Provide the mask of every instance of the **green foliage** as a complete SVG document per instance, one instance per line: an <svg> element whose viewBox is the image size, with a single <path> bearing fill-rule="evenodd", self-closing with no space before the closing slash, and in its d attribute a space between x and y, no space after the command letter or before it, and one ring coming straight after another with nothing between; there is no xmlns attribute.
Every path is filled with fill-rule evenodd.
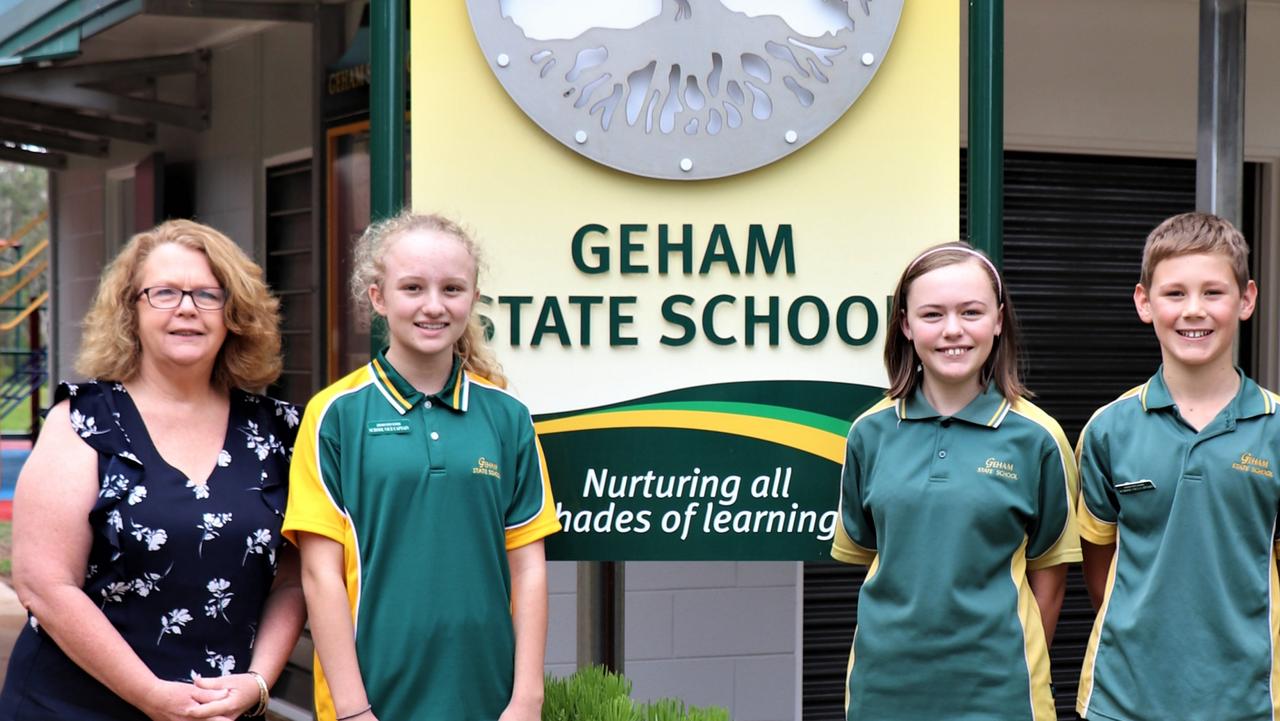
<svg viewBox="0 0 1280 721"><path fill-rule="evenodd" d="M48 172L39 168L0 162L0 238L9 238L12 233L47 207Z"/></svg>
<svg viewBox="0 0 1280 721"><path fill-rule="evenodd" d="M730 717L727 710L715 707L686 707L683 702L675 699L661 699L644 704L638 709L641 713L638 717L639 721L729 721Z"/></svg>
<svg viewBox="0 0 1280 721"><path fill-rule="evenodd" d="M7 578L11 575L12 524L12 521L0 521L0 577Z"/></svg>
<svg viewBox="0 0 1280 721"><path fill-rule="evenodd" d="M583 721L598 719L602 721L636 721L631 697L632 683L624 677L613 674L600 665L580 669L572 675L564 678L546 676L542 717L543 721Z"/></svg>
<svg viewBox="0 0 1280 721"><path fill-rule="evenodd" d="M674 699L662 699L644 703L636 703L630 698L632 683L623 676L611 672L600 666L585 667L566 678L546 677L542 721L730 721L728 711L721 708L686 707L682 701Z"/></svg>

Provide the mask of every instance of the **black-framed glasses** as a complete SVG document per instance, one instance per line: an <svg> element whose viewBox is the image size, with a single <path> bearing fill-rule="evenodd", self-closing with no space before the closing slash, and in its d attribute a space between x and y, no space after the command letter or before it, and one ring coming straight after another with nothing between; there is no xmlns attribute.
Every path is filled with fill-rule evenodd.
<svg viewBox="0 0 1280 721"><path fill-rule="evenodd" d="M145 297L152 307L159 310L169 310L177 308L181 305L184 296L190 296L196 308L202 310L218 310L224 308L227 298L227 293L224 289L216 287L198 288L186 290L167 286L155 286L141 289L134 300Z"/></svg>

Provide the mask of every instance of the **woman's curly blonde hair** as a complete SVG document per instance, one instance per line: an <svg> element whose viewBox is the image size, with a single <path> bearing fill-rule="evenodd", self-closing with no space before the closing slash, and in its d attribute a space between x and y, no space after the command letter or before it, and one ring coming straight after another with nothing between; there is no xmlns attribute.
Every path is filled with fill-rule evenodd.
<svg viewBox="0 0 1280 721"><path fill-rule="evenodd" d="M392 241L402 234L414 231L434 231L454 237L464 246L475 262L477 279L482 260L477 244L468 232L457 222L437 214L418 214L406 209L394 217L371 224L356 243L353 250L353 268L349 288L357 303L368 312L373 313L368 291L371 286L380 286L385 276L385 254ZM468 371L502 387L506 386L507 380L497 359L487 342L484 328L474 306L467 326L457 343L455 351Z"/></svg>
<svg viewBox="0 0 1280 721"><path fill-rule="evenodd" d="M77 370L88 377L128 382L139 372L142 351L138 335L138 280L143 264L155 248L170 243L205 254L220 285L228 292L223 317L228 332L213 367L211 383L217 387L261 391L278 378L282 365L279 326L279 301L267 290L262 271L234 242L213 228L188 220L171 220L134 236L104 271L91 307L84 319L82 344L76 363Z"/></svg>

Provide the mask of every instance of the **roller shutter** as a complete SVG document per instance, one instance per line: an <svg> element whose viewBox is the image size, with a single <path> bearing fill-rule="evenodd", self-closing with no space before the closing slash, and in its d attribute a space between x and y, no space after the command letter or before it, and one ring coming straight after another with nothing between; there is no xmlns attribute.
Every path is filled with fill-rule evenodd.
<svg viewBox="0 0 1280 721"><path fill-rule="evenodd" d="M1059 421L1072 444L1094 410L1147 378L1160 362L1159 348L1151 330L1137 319L1131 299L1146 235L1162 219L1195 206L1195 161L1021 152L1005 153L1004 261L1007 280L1023 332L1028 385L1037 395L1036 402ZM866 569L834 563L806 563L804 572L803 719L809 721L841 720L848 653L855 624L857 593ZM1060 720L1077 719L1074 707L1078 676L1093 617L1079 567L1073 565L1051 655ZM1243 232L1252 240L1256 226L1256 166L1249 164L1245 174ZM961 152L961 237L967 233L966 156ZM1247 358L1252 333L1247 326L1241 330L1241 358Z"/></svg>

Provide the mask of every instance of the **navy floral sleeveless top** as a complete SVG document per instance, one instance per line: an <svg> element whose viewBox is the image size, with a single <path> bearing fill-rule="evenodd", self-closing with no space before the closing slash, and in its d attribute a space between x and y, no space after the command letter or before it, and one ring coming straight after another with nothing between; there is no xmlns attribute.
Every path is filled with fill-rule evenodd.
<svg viewBox="0 0 1280 721"><path fill-rule="evenodd" d="M148 667L162 680L190 682L193 677L242 673L248 669L260 615L275 575L287 490L288 466L299 419L298 407L263 396L232 390L227 431L217 465L203 484L167 464L154 447L137 409L123 385L109 382L59 385L54 403L69 399L71 427L98 453L99 495L88 519L94 534L83 588ZM32 619L15 646L0 708L11 707L21 720L24 700L41 709L80 690L89 698L111 693L69 661ZM101 698L76 713L98 718L108 700Z"/></svg>

